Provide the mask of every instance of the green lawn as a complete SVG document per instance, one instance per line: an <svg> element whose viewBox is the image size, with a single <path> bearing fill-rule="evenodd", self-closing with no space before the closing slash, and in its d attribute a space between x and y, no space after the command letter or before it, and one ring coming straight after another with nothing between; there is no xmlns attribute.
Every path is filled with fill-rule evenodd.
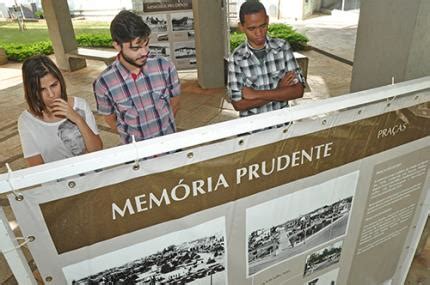
<svg viewBox="0 0 430 285"><path fill-rule="evenodd" d="M27 30L20 32L17 22L12 23L0 22L0 45L3 43L9 43L24 44L47 40L49 40L48 30L45 20L41 20L37 22L27 22L25 23ZM76 21L72 21L76 35L84 33L96 34L97 33L109 33L109 22Z"/></svg>

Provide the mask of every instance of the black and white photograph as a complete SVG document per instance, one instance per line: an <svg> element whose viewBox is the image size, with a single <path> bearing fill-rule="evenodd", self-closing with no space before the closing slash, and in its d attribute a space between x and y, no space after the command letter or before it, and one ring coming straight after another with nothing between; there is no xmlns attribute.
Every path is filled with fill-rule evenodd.
<svg viewBox="0 0 430 285"><path fill-rule="evenodd" d="M328 267L339 262L341 254L343 241L339 241L335 243L321 249L307 256L304 271L304 276L308 276L312 274ZM320 283L315 283L318 284Z"/></svg>
<svg viewBox="0 0 430 285"><path fill-rule="evenodd" d="M151 34L165 32L166 34L168 29L167 24L167 15L163 14L155 14L151 15L146 15L142 16L143 19L145 23L149 26L151 30Z"/></svg>
<svg viewBox="0 0 430 285"><path fill-rule="evenodd" d="M188 39L194 39L195 37L195 33L192 29L192 31L187 31L187 35Z"/></svg>
<svg viewBox="0 0 430 285"><path fill-rule="evenodd" d="M205 223L183 230L175 232L108 253L97 257L64 267L63 271L68 284L179 284L219 285L227 283L225 231L225 218L221 217Z"/></svg>
<svg viewBox="0 0 430 285"><path fill-rule="evenodd" d="M169 40L167 31L166 33L160 33L156 35L157 42L158 41L167 41Z"/></svg>
<svg viewBox="0 0 430 285"><path fill-rule="evenodd" d="M143 0L143 8L144 12L166 11L177 10L188 10L192 9L192 0Z"/></svg>
<svg viewBox="0 0 430 285"><path fill-rule="evenodd" d="M151 56L157 56L170 57L170 47L169 43L150 43L149 46L149 48Z"/></svg>
<svg viewBox="0 0 430 285"><path fill-rule="evenodd" d="M195 42L193 41L191 42L185 42L175 43L174 46L175 64L178 69L186 69L195 68L196 66L196 57Z"/></svg>
<svg viewBox="0 0 430 285"><path fill-rule="evenodd" d="M184 43L175 43L174 48L175 48L174 52L175 56L176 59L189 58L195 58L196 56L195 42L186 42Z"/></svg>
<svg viewBox="0 0 430 285"><path fill-rule="evenodd" d="M270 267L292 258L341 236L347 232L348 223L352 207L352 203L358 180L358 171L329 180L322 183L266 202L247 209L246 214L247 255L248 277Z"/></svg>
<svg viewBox="0 0 430 285"><path fill-rule="evenodd" d="M185 13L173 13L169 16L171 16L172 29L174 32L177 31L194 30L194 20L192 12L189 12Z"/></svg>
<svg viewBox="0 0 430 285"><path fill-rule="evenodd" d="M182 31L173 33L173 39L175 42L188 41L194 41L195 37L195 31L193 30L190 30L186 31Z"/></svg>
<svg viewBox="0 0 430 285"><path fill-rule="evenodd" d="M304 285L336 285L337 283L337 279L339 271L339 268L337 268L333 270L319 276L305 283Z"/></svg>

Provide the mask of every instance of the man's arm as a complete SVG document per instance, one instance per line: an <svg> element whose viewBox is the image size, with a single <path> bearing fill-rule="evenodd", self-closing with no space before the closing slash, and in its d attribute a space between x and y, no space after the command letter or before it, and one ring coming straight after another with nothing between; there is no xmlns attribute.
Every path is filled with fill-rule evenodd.
<svg viewBox="0 0 430 285"><path fill-rule="evenodd" d="M108 87L107 85L102 83L103 81L97 78L93 83L93 93L94 93L97 105L97 110L100 112L98 113L103 115L105 121L114 133L118 133L117 126L117 120L115 112L112 104L107 95L106 96Z"/></svg>
<svg viewBox="0 0 430 285"><path fill-rule="evenodd" d="M37 155L25 158L26 161L29 167L39 165L44 164L44 161L41 155L39 154Z"/></svg>
<svg viewBox="0 0 430 285"><path fill-rule="evenodd" d="M243 98L250 100L256 100L263 99L267 101L286 101L296 99L302 97L304 92L304 86L297 80L294 72L288 72L279 82L277 88L270 90L256 90L245 86L242 90Z"/></svg>
<svg viewBox="0 0 430 285"><path fill-rule="evenodd" d="M179 108L179 103L180 101L179 96L174 96L176 97L171 97L170 99L170 103L172 111L174 115L175 117L176 115L176 114Z"/></svg>
<svg viewBox="0 0 430 285"><path fill-rule="evenodd" d="M104 115L105 122L107 123L113 132L114 133L118 133L117 126L116 116L114 112L113 114L108 115Z"/></svg>
<svg viewBox="0 0 430 285"><path fill-rule="evenodd" d="M249 109L261 106L267 103L267 101L261 99L257 100L251 99L244 99L242 95L242 90L244 83L243 72L241 68L239 63L234 61L233 57L230 57L228 65L228 94L230 98L230 101L236 111L245 111Z"/></svg>
<svg viewBox="0 0 430 285"><path fill-rule="evenodd" d="M262 99L241 99L243 100L236 101L232 101L231 103L236 111L245 111L249 109L259 107L268 103L269 101Z"/></svg>
<svg viewBox="0 0 430 285"><path fill-rule="evenodd" d="M304 92L304 88L302 84L298 83L292 86L281 86L275 89L271 90L256 90L248 87L244 87L242 91L244 98L250 100L263 100L263 97L266 102L271 101L286 101L296 99L302 97Z"/></svg>
<svg viewBox="0 0 430 285"><path fill-rule="evenodd" d="M277 89L271 90L256 90L249 87L245 87L242 89L243 99L232 103L235 109L239 111L247 110L251 108L259 107L272 101L286 101L302 97L304 91L303 87L297 80L294 72L289 72L279 81ZM302 88L300 91L300 85Z"/></svg>

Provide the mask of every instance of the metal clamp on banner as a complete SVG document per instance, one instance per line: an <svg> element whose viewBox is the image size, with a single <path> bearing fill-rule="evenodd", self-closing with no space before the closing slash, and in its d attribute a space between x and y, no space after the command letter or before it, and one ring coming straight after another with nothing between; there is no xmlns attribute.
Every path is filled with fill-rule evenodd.
<svg viewBox="0 0 430 285"><path fill-rule="evenodd" d="M284 134L288 134L287 133L289 129L293 123L294 122L289 122L287 125L286 124L282 130L282 133Z"/></svg>
<svg viewBox="0 0 430 285"><path fill-rule="evenodd" d="M136 136L132 135L132 143L136 153L136 158L134 163L132 167L133 170L138 170L140 169L139 160L139 154L138 149L136 143L135 137Z"/></svg>
<svg viewBox="0 0 430 285"><path fill-rule="evenodd" d="M36 239L35 238L34 236L29 236L27 237L17 237L16 240L24 240L23 242L19 244L15 247L3 250L2 251L3 254L16 250L26 245L27 243L32 242Z"/></svg>
<svg viewBox="0 0 430 285"><path fill-rule="evenodd" d="M15 187L13 186L12 179L12 171L8 163L5 163L6 167L8 171L8 176L7 181L16 200L18 201L22 201L24 198L24 196L16 191L15 192Z"/></svg>
<svg viewBox="0 0 430 285"><path fill-rule="evenodd" d="M391 105L397 97L398 96L392 96L394 97L390 97L386 99L387 105L386 103L386 108L390 107Z"/></svg>
<svg viewBox="0 0 430 285"><path fill-rule="evenodd" d="M388 97L386 100L386 104L387 102L386 106L387 108L391 106L391 104L397 97L398 96L394 96L392 97ZM395 78L396 77L392 76L391 85L394 85L395 83Z"/></svg>

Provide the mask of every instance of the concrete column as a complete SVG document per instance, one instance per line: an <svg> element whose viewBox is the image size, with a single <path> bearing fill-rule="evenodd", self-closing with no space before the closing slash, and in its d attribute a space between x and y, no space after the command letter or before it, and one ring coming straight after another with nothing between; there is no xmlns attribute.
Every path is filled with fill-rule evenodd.
<svg viewBox="0 0 430 285"><path fill-rule="evenodd" d="M198 83L203 88L209 88L224 87L224 55L226 44L225 30L227 21L225 13L225 0L193 0L192 2L194 18L195 32L196 53L198 77Z"/></svg>
<svg viewBox="0 0 430 285"><path fill-rule="evenodd" d="M363 90L385 85L391 84L392 76L398 82L430 75L430 32L430 0L363 0L361 5L354 60L351 85L351 92Z"/></svg>
<svg viewBox="0 0 430 285"><path fill-rule="evenodd" d="M42 4L45 18L48 26L49 35L52 42L57 64L61 70L73 71L85 67L86 63L85 59L79 58L68 58L65 54L77 48L77 44L72 23L67 0L42 0Z"/></svg>

